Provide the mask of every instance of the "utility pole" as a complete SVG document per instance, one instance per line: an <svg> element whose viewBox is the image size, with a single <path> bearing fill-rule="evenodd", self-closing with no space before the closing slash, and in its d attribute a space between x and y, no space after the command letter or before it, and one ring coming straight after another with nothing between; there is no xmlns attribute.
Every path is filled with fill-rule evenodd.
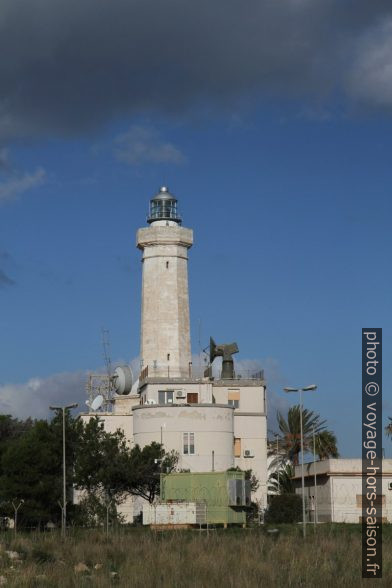
<svg viewBox="0 0 392 588"><path fill-rule="evenodd" d="M315 433L315 429L313 425L313 454L314 460L313 464L314 466L314 486L315 490L314 497L314 524L316 527L317 521L317 483L316 462L316 446Z"/></svg>
<svg viewBox="0 0 392 588"><path fill-rule="evenodd" d="M302 497L302 516L303 538L306 539L306 520L305 497L304 470L304 451L303 428L303 411L302 392L307 391L313 391L317 389L317 385L311 385L304 387L286 387L282 389L287 393L294 392L299 392L300 408L300 424L301 446L301 475Z"/></svg>
<svg viewBox="0 0 392 588"><path fill-rule="evenodd" d="M66 456L65 423L65 412L66 410L74 408L78 406L77 402L69 405L63 406L50 406L49 408L54 411L61 410L62 412L62 423L63 429L62 433L63 439L63 495L62 518L62 537L65 538L66 530L66 475Z"/></svg>

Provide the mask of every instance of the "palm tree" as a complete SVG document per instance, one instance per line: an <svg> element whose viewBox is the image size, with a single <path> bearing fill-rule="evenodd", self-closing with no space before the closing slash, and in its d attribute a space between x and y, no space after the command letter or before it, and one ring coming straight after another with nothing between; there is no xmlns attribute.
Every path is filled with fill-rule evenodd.
<svg viewBox="0 0 392 588"><path fill-rule="evenodd" d="M335 434L331 431L327 430L324 430L315 435L315 446L316 454L320 460L331 458L338 458L339 456L337 445L337 439Z"/></svg>
<svg viewBox="0 0 392 588"><path fill-rule="evenodd" d="M295 490L293 480L295 474L293 465L290 463L286 463L284 466L270 474L268 481L268 492L271 494L291 494L295 493Z"/></svg>
<svg viewBox="0 0 392 588"><path fill-rule="evenodd" d="M338 457L337 443L336 436L325 427L326 420L321 420L320 415L307 409L302 409L303 437L304 452L313 451L313 432L314 430L316 445L316 452L320 459L325 459L329 457ZM300 405L295 405L288 410L287 421L278 410L277 417L280 434L279 444L286 456L294 466L299 464L299 455L301 451L301 430L300 423L301 409Z"/></svg>
<svg viewBox="0 0 392 588"><path fill-rule="evenodd" d="M387 436L392 437L392 417L388 417L390 422L388 424L385 428L385 432Z"/></svg>

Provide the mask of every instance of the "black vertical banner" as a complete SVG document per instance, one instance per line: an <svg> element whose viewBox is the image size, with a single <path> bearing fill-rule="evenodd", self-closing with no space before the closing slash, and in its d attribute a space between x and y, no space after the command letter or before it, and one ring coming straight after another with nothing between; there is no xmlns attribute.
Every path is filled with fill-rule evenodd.
<svg viewBox="0 0 392 588"><path fill-rule="evenodd" d="M382 493L382 328L363 328L362 333L362 578L382 578L382 513L385 497Z"/></svg>

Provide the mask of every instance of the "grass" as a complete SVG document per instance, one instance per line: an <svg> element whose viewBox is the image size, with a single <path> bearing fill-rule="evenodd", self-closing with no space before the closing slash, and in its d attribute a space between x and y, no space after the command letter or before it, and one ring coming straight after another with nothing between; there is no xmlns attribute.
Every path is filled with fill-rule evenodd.
<svg viewBox="0 0 392 588"><path fill-rule="evenodd" d="M0 534L0 576L6 576L8 587L103 587L156 588L213 587L217 586L249 588L262 587L313 587L378 586L392 586L392 527L386 526L383 530L383 580L361 580L361 530L359 525L324 525L318 526L316 534L310 525L307 539L303 542L299 526L280 525L278 538L269 536L265 528L220 530L207 534L196 531L175 531L160 533L141 528L119 528L107 540L102 530L73 530L63 542L58 533L20 534L15 538L10 532ZM18 551L22 556L21 563L10 561L4 550ZM89 571L76 573L74 566L82 562L88 566Z"/></svg>

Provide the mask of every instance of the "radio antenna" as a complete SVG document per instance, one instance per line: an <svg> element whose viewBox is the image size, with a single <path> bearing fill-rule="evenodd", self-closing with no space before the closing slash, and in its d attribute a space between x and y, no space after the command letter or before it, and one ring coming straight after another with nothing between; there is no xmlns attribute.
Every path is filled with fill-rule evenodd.
<svg viewBox="0 0 392 588"><path fill-rule="evenodd" d="M110 353L110 334L109 330L102 327L101 331L102 333L103 358L104 360L108 377L111 378L112 374L112 367Z"/></svg>

